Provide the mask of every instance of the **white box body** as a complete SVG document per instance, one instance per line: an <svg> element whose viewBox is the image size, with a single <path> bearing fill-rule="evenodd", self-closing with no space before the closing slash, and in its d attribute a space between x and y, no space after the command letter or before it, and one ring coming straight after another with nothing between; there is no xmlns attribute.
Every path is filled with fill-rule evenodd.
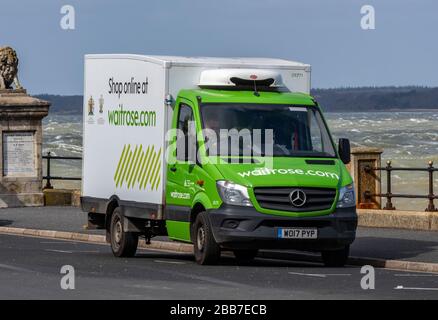
<svg viewBox="0 0 438 320"><path fill-rule="evenodd" d="M175 101L180 89L198 89L201 72L205 70L218 69L263 69L276 71L281 74L283 84L292 92L310 93L311 69L309 65L285 60L254 58L199 58L113 54L109 55L85 55L83 152L82 195L88 197L106 199L116 196L121 200L163 205L165 199L166 171L165 152L166 148L165 135L171 123L173 107L166 106L166 97L170 94ZM136 113L140 117L135 119Z"/></svg>

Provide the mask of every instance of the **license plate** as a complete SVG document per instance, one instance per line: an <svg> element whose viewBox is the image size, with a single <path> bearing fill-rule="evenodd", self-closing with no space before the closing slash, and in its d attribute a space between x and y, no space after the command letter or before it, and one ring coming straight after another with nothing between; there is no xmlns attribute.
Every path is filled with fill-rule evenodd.
<svg viewBox="0 0 438 320"><path fill-rule="evenodd" d="M318 235L318 231L317 228L282 228L278 229L278 238L287 239L317 239Z"/></svg>

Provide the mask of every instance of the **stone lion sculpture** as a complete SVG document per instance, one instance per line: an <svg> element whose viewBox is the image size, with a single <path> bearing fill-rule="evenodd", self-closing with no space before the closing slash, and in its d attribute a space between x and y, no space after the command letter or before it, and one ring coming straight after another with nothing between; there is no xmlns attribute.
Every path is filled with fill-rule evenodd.
<svg viewBox="0 0 438 320"><path fill-rule="evenodd" d="M17 73L18 75L18 63L19 61L15 50L10 47L0 47L0 89L11 89L11 85L15 84L16 89L20 89L22 88L18 80Z"/></svg>

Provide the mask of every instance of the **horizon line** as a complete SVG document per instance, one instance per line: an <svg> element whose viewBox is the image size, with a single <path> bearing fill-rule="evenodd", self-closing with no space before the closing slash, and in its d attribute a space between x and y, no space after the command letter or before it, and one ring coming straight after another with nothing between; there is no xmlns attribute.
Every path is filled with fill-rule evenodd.
<svg viewBox="0 0 438 320"><path fill-rule="evenodd" d="M438 89L438 86L416 85L399 85L401 86L393 85L387 85L383 86L353 86L327 87L311 88L311 90L345 90L370 89L407 89L411 88L428 89ZM71 94L49 93L31 93L31 95L36 96L41 96L45 95L54 96L82 96L83 94L84 93Z"/></svg>

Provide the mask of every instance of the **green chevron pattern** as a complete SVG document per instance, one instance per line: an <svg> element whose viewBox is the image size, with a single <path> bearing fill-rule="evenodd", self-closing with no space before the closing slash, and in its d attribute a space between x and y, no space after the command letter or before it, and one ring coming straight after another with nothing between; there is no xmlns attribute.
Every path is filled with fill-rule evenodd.
<svg viewBox="0 0 438 320"><path fill-rule="evenodd" d="M162 147L156 153L154 145L149 146L144 150L142 145L137 145L133 150L130 144L124 146L114 175L114 181L116 185L116 188L121 188L125 186L129 189L137 187L141 190L146 189L150 186L150 190L157 190L161 181L161 177L160 173L162 168L162 163L161 159Z"/></svg>

